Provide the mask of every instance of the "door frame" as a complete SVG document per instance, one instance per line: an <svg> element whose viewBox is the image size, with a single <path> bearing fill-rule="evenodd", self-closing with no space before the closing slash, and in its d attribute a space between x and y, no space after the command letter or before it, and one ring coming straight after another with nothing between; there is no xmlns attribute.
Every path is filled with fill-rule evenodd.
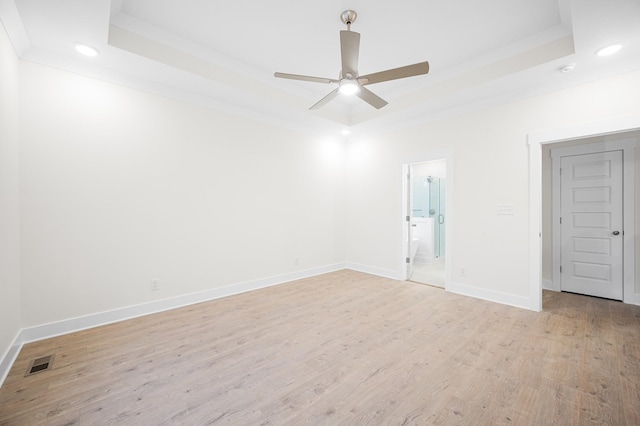
<svg viewBox="0 0 640 426"><path fill-rule="evenodd" d="M633 241L635 234L634 230L635 222L634 212L635 208L635 177L634 173L636 141L630 138L623 139L621 135L621 139L609 141L551 149L552 165L552 281L551 290L561 291L561 276L560 272L562 243L560 228L558 225L561 215L560 170L560 161L561 157L617 151L622 151L622 158L623 176L622 180L623 194L623 284L623 302L628 303L634 303L632 299L635 292L635 253Z"/></svg>
<svg viewBox="0 0 640 426"><path fill-rule="evenodd" d="M542 311L542 244L541 240L542 234L542 145L545 144L634 131L640 130L640 114L633 114L597 121L591 121L560 127L530 131L527 136L527 142L529 146L529 299L529 309L536 311ZM634 298L629 303L640 305L640 295L627 295Z"/></svg>
<svg viewBox="0 0 640 426"><path fill-rule="evenodd" d="M401 220L402 232L402 257L400 263L401 279L406 281L409 277L407 272L406 263L406 258L410 257L409 246L410 245L408 228L406 222L406 216L410 217L412 212L408 212L407 188L412 182L408 182L407 175L411 164L440 160L446 160L446 181L445 188L446 194L445 205L445 209L447 217L445 223L445 291L449 290L453 277L453 249L452 245L454 228L454 192L455 188L454 181L454 152L453 148L448 148L425 156L418 160L412 160L402 164L402 216Z"/></svg>
<svg viewBox="0 0 640 426"><path fill-rule="evenodd" d="M404 220L404 228L403 237L404 245L403 258L405 259L404 280L409 279L412 274L413 266L413 260L411 256L411 247L413 235L412 225L412 216L413 198L412 194L413 190L412 186L413 178L411 171L411 164L403 164L403 171L404 186L403 197L403 204L404 208L403 212Z"/></svg>

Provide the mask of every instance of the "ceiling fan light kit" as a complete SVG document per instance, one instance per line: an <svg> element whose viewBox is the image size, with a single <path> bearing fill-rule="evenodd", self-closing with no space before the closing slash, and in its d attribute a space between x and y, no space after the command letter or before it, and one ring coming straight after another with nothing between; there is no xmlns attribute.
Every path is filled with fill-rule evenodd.
<svg viewBox="0 0 640 426"><path fill-rule="evenodd" d="M350 30L351 24L356 20L357 14L354 10L345 10L340 16L341 21L347 26L347 30L340 31L341 58L342 68L338 79L309 76L276 72L274 77L328 84L337 83L338 87L312 106L312 110L320 108L340 94L351 95L356 95L375 108L380 109L389 103L375 94L364 86L377 83L420 75L427 74L429 70L429 65L428 61L362 76L358 72L358 65L360 38L360 34Z"/></svg>
<svg viewBox="0 0 640 426"><path fill-rule="evenodd" d="M359 91L359 87L356 81L352 79L348 79L346 78L342 80L341 80L339 84L339 89L340 93L344 94L349 96L355 94Z"/></svg>

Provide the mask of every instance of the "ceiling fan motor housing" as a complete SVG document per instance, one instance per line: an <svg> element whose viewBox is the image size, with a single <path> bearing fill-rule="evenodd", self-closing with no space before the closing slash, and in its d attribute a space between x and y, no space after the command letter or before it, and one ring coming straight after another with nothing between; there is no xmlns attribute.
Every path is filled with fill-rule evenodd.
<svg viewBox="0 0 640 426"><path fill-rule="evenodd" d="M351 10L346 10L340 15L341 21L348 26L349 26L356 20L357 14L355 11Z"/></svg>

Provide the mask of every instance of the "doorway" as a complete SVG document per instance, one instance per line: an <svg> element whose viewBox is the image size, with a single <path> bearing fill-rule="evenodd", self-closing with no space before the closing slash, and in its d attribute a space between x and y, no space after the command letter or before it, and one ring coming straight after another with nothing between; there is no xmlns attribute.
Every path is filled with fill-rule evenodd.
<svg viewBox="0 0 640 426"><path fill-rule="evenodd" d="M543 288L556 291L567 291L617 300L621 300L625 303L640 304L640 287L636 284L635 269L636 260L635 231L639 219L635 213L635 189L638 185L634 170L639 158L636 147L640 140L640 131L613 133L542 144L542 259L541 267Z"/></svg>
<svg viewBox="0 0 640 426"><path fill-rule="evenodd" d="M636 149L640 142L640 115L636 114L597 121L592 121L548 129L541 129L527 133L527 141L529 148L529 302L528 308L534 311L542 311L542 289L547 289L560 291L558 277L560 264L555 261L560 249L551 236L552 223L550 210L552 204L550 194L552 188L547 189L547 176L545 163L550 162L547 148L561 144L574 144L595 142L607 147L616 139L630 139L624 145L624 181L629 184L624 187L624 253L623 302L640 305L640 283L636 283L635 266L638 259L635 248L636 237L635 228L640 226L640 215L635 214L635 195L633 186L640 187L640 175L636 176L634 172L635 165L640 162L640 150Z"/></svg>
<svg viewBox="0 0 640 426"><path fill-rule="evenodd" d="M623 300L623 234L623 150L598 151L598 145L585 152L585 146L551 149L553 164L553 190L557 203L553 204L554 220L554 238L559 241L559 285L561 290L576 293L618 300Z"/></svg>
<svg viewBox="0 0 640 426"><path fill-rule="evenodd" d="M447 225L448 220L447 201L447 159L440 159L410 164L408 168L408 176L406 189L407 209L408 214L406 224L408 228L408 236L407 279L416 282L444 288L445 284Z"/></svg>

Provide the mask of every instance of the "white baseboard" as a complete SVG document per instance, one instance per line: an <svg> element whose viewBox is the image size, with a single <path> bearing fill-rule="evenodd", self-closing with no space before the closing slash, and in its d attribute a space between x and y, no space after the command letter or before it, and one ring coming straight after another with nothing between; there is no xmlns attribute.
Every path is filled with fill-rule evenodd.
<svg viewBox="0 0 640 426"><path fill-rule="evenodd" d="M546 279L542 279L542 288L546 290L559 291L557 290L556 290L553 284L553 281L551 280Z"/></svg>
<svg viewBox="0 0 640 426"><path fill-rule="evenodd" d="M0 387L1 387L16 359L22 347L23 343L20 331L16 336L12 345L8 348L3 356L0 360Z"/></svg>
<svg viewBox="0 0 640 426"><path fill-rule="evenodd" d="M1 387L23 344L129 319L229 296L340 270L349 269L382 277L402 281L401 271L386 269L350 262L333 264L261 279L238 283L222 287L151 302L69 319L47 324L39 325L22 329L16 337L14 343L0 360L0 385ZM453 282L445 289L450 292L526 309L531 309L532 304L529 298L475 287Z"/></svg>
<svg viewBox="0 0 640 426"><path fill-rule="evenodd" d="M520 308L531 310L535 310L533 301L526 297L475 287L455 282L451 282L446 288L447 291L458 294L477 298L493 302L500 303Z"/></svg>
<svg viewBox="0 0 640 426"><path fill-rule="evenodd" d="M623 302L627 304L639 305L640 307L640 294L636 293L633 294L628 296L626 295L625 294Z"/></svg>
<svg viewBox="0 0 640 426"><path fill-rule="evenodd" d="M9 348L0 361L0 385L1 387L23 344L87 329L121 321L190 305L268 287L344 269L347 267L343 262L319 267L298 271L271 277L238 283L218 288L178 296L171 298L136 305L45 324L24 328L17 335L13 345Z"/></svg>
<svg viewBox="0 0 640 426"><path fill-rule="evenodd" d="M386 278L397 280L405 280L398 271L381 268L370 266L348 261L345 264L345 268L360 272L366 273L379 276Z"/></svg>
<svg viewBox="0 0 640 426"><path fill-rule="evenodd" d="M453 282L446 285L445 290L454 293L472 297L492 302L504 304L516 307L535 311L533 302L527 297L514 295L497 291L488 290L459 283ZM404 277L401 276L401 272L392 270L369 266L352 262L346 262L346 268L357 271L392 279L397 280L404 281Z"/></svg>
<svg viewBox="0 0 640 426"><path fill-rule="evenodd" d="M237 283L226 286L141 304L69 319L22 329L21 333L22 341L27 343L73 332L160 312L233 295L309 277L339 270L346 268L343 263L339 263L260 279Z"/></svg>

